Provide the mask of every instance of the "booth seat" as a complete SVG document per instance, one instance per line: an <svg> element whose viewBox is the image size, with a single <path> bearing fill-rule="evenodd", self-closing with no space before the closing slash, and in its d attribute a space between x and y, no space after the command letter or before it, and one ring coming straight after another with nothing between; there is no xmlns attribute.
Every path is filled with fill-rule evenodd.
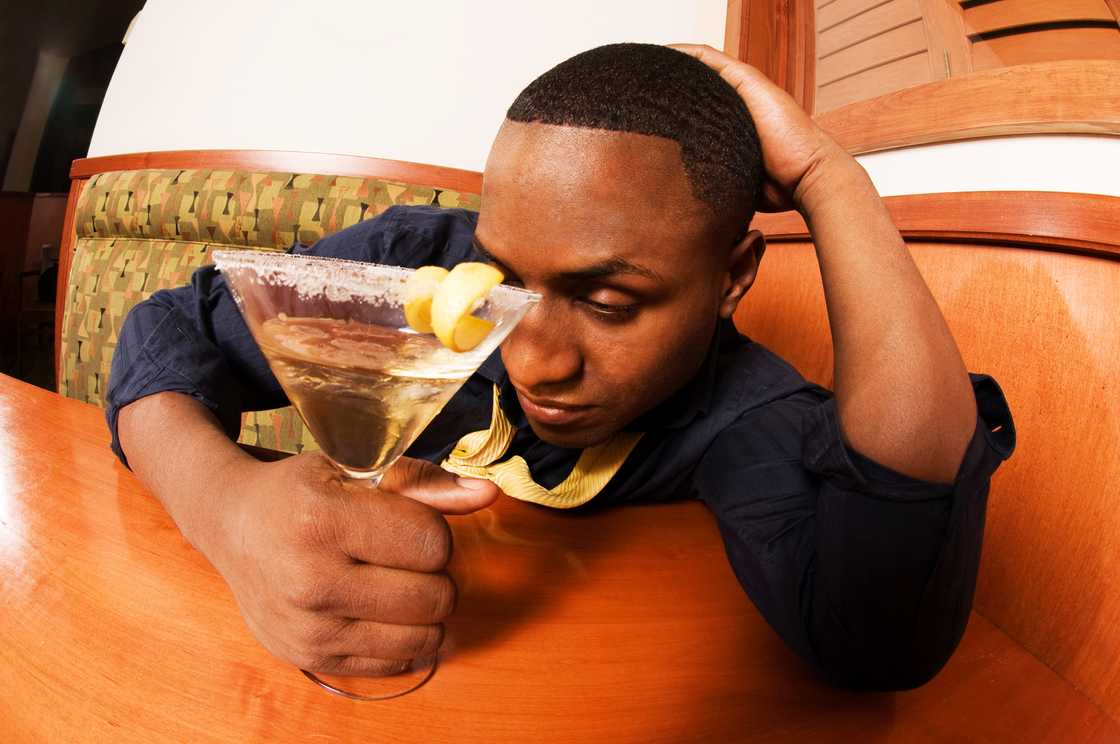
<svg viewBox="0 0 1120 744"><path fill-rule="evenodd" d="M394 204L433 205L478 210L478 195L389 179L199 168L195 169L148 169L104 172L90 177L81 190L74 219L76 239L62 299L64 311L59 348L59 393L102 406L119 329L129 310L157 290L186 285L195 269L208 263L213 250L240 249L287 250L296 240L306 244L375 216ZM279 409L244 414L240 443L293 453L318 446L290 406Z"/></svg>
<svg viewBox="0 0 1120 744"><path fill-rule="evenodd" d="M1120 741L1120 370L1120 199L1080 194L992 192L894 197L885 201L947 319L970 371L991 374L1000 382L1016 420L1018 449L993 478L974 614L960 651L930 685L891 698L891 741L1094 741ZM183 284L214 248L286 249L296 238L305 243L377 214L392 204L431 204L478 209L481 174L382 161L291 153L201 151L76 160L60 274L58 389L65 395L101 405L120 323L131 306L158 289ZM832 342L814 246L804 223L795 213L757 217L770 245L757 281L735 315L740 329L793 363L805 376L828 387L832 381ZM294 453L314 445L295 417L286 409L246 415L241 442ZM833 704L814 708L813 719L873 714L878 703L837 694ZM802 713L791 712L788 731L796 738ZM866 302L876 302L875 288L868 288Z"/></svg>

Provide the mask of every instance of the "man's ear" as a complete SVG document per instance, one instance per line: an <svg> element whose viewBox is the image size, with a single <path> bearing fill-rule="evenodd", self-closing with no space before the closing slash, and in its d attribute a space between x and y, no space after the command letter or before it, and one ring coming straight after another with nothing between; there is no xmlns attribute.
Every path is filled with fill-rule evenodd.
<svg viewBox="0 0 1120 744"><path fill-rule="evenodd" d="M728 318L732 316L740 301L755 281L765 249L765 238L759 230L750 230L732 249L729 254L726 279L719 309L720 318Z"/></svg>

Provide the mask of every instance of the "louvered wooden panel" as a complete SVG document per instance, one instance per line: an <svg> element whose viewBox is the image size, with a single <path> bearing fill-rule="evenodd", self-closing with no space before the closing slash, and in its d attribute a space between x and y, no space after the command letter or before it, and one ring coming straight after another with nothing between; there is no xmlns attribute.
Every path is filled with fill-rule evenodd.
<svg viewBox="0 0 1120 744"><path fill-rule="evenodd" d="M982 70L1038 62L1079 59L1103 59L1120 60L1120 30L1100 28L1076 28L1072 29L1054 29L1013 35L990 40L974 42L972 46L973 69Z"/></svg>
<svg viewBox="0 0 1120 744"><path fill-rule="evenodd" d="M832 0L817 7L817 90L815 111L820 113L854 101L877 96L932 80L929 36L923 16L922 3L929 0Z"/></svg>
<svg viewBox="0 0 1120 744"><path fill-rule="evenodd" d="M922 52L927 49L927 40L923 23L919 20L871 38L819 59L817 74L818 85L825 85L846 77Z"/></svg>
<svg viewBox="0 0 1120 744"><path fill-rule="evenodd" d="M819 87L816 99L818 112L828 111L851 102L877 96L931 80L930 66L927 52L923 50L915 55L900 59Z"/></svg>
<svg viewBox="0 0 1120 744"><path fill-rule="evenodd" d="M964 9L965 24L971 34L983 34L1024 26L1082 21L1115 23L1116 19L1104 0L999 0Z"/></svg>
<svg viewBox="0 0 1120 744"><path fill-rule="evenodd" d="M836 1L818 8L816 23L818 31L821 32L847 21L858 15L866 12L874 6L883 4L884 0L834 0Z"/></svg>
<svg viewBox="0 0 1120 744"><path fill-rule="evenodd" d="M834 0L833 5L826 6L818 11L817 27L818 31L817 45L818 59L887 31L921 19L922 15L918 0L891 0L883 5L876 0L859 0L867 10L848 18L837 25L826 26L820 15L832 7L848 0Z"/></svg>

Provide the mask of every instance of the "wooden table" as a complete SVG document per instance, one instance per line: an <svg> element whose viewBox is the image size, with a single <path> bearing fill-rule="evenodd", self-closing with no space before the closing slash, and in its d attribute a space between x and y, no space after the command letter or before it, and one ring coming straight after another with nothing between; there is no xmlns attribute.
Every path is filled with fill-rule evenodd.
<svg viewBox="0 0 1120 744"><path fill-rule="evenodd" d="M827 688L784 646L750 604L729 570L714 523L703 507L696 503L615 509L591 514L556 513L504 499L486 512L453 520L457 548L452 568L462 596L449 631L449 650L435 678L414 694L384 703L357 703L329 695L262 649L244 627L229 591L209 564L183 540L161 507L113 457L100 410L0 376L0 742L246 742L251 741L510 742L778 742L1120 741L1120 726L984 619L974 615L962 647L938 679L916 692L861 695Z"/></svg>

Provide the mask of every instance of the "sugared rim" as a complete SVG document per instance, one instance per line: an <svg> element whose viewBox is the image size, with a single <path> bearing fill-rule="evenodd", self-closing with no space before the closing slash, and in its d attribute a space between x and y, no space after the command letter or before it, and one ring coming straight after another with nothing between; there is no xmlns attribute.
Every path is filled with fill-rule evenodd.
<svg viewBox="0 0 1120 744"><path fill-rule="evenodd" d="M281 275L293 283L308 279L305 265L302 272L297 264L311 264L320 266L323 270L336 269L349 270L350 275L359 274L370 274L402 281L415 272L415 269L333 257L303 255L254 250L220 250L210 254L220 272L225 268L232 269L245 269ZM542 295L525 289L502 284L493 289L520 298L524 301L539 301ZM316 276L320 281L330 277Z"/></svg>

